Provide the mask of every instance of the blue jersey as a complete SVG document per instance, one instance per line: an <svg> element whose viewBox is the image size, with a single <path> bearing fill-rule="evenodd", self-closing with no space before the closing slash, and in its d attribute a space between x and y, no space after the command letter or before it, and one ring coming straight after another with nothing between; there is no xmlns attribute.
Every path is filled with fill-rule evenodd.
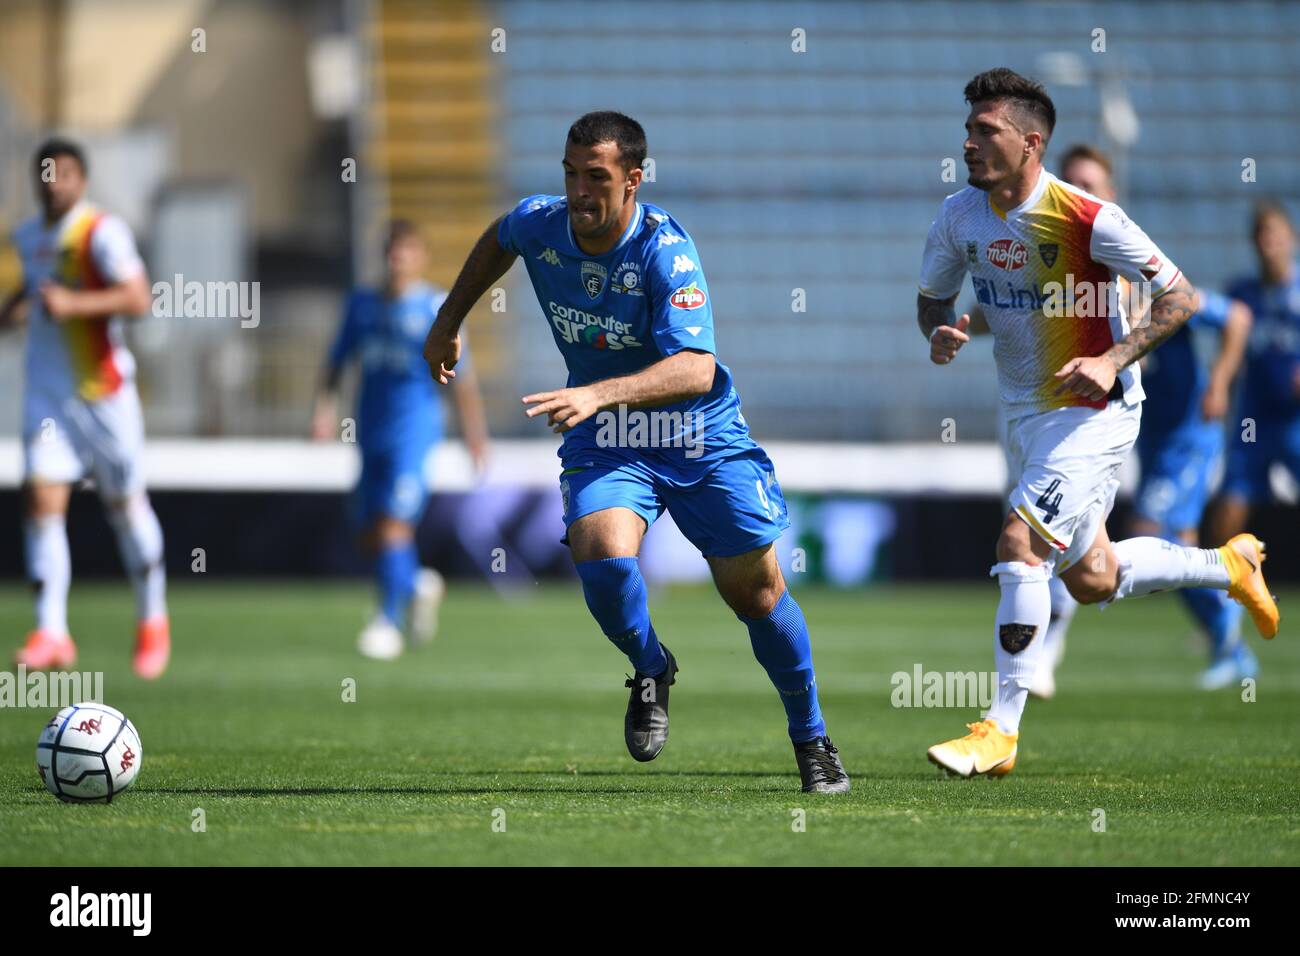
<svg viewBox="0 0 1300 956"><path fill-rule="evenodd" d="M1176 332L1149 355L1142 371L1142 380L1146 397L1142 413L1142 436L1169 435L1184 429L1193 429L1206 424L1201 417L1201 403L1209 382L1208 368L1197 345L1203 330L1210 330L1220 336L1228 318L1230 301L1226 296L1199 289L1201 308Z"/></svg>
<svg viewBox="0 0 1300 956"><path fill-rule="evenodd" d="M423 357L423 344L446 293L422 282L412 284L398 299L390 300L380 290L358 289L347 300L343 322L327 359L331 367L337 370L354 357L359 361L361 372L357 412L357 439L364 453L425 449L439 438L441 430L441 399Z"/></svg>
<svg viewBox="0 0 1300 956"><path fill-rule="evenodd" d="M1255 316L1248 345L1245 366L1246 377L1241 400L1241 415L1265 420L1294 419L1300 411L1300 404L1295 395L1294 377L1300 366L1300 269L1290 284L1266 286L1260 278L1245 278L1231 285L1229 294L1247 304Z"/></svg>
<svg viewBox="0 0 1300 956"><path fill-rule="evenodd" d="M536 295L567 366L569 387L635 373L686 348L716 355L711 302L696 248L687 232L663 209L640 202L619 244L601 256L582 253L571 230L565 196L535 195L524 199L500 222L498 244L523 258ZM708 394L652 409L656 412L685 414L698 444L691 454L664 447L617 448L601 435L606 413L594 416L566 433L559 455L567 468L630 458L651 462L669 476L687 478L701 473L702 467L757 448L749 435L729 369L717 361L713 385Z"/></svg>

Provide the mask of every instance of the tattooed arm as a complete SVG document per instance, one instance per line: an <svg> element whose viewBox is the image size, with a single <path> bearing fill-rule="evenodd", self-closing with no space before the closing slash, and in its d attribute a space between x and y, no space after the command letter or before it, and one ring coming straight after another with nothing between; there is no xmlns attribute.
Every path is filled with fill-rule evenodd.
<svg viewBox="0 0 1300 956"><path fill-rule="evenodd" d="M489 226L477 241L442 306L426 340L423 354L432 374L441 384L447 384L455 375L453 369L460 357L459 328L475 303L510 267L518 256L500 246L497 237L501 216Z"/></svg>
<svg viewBox="0 0 1300 956"><path fill-rule="evenodd" d="M1099 401L1108 395L1120 371L1152 350L1179 329L1195 312L1195 291L1186 278L1180 278L1172 288L1153 302L1145 322L1131 329L1127 335L1100 356L1073 358L1053 376L1060 383L1056 391L1057 396L1069 392L1092 401Z"/></svg>
<svg viewBox="0 0 1300 956"><path fill-rule="evenodd" d="M970 315L964 313L960 319L955 319L954 303L957 295L941 300L917 294L917 321L920 329L930 342L931 347L930 358L934 364L947 364L954 358L957 352L970 338L967 331L971 321Z"/></svg>

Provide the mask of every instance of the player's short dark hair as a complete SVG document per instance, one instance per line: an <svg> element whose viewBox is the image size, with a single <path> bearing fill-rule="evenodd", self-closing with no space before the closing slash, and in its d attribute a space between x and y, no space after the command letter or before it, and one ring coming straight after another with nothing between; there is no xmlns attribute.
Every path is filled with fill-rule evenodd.
<svg viewBox="0 0 1300 956"><path fill-rule="evenodd" d="M1088 144L1078 143L1072 145L1065 151L1060 160L1059 166L1061 174L1064 175L1070 164L1077 160L1088 160L1096 163L1103 168L1108 177L1113 175L1112 163L1108 154L1101 150Z"/></svg>
<svg viewBox="0 0 1300 956"><path fill-rule="evenodd" d="M395 218L388 223L384 244L386 250L397 242L412 238L424 245L424 237L418 225L411 220L400 218Z"/></svg>
<svg viewBox="0 0 1300 956"><path fill-rule="evenodd" d="M1021 125L1032 125L1038 127L1043 136L1044 144L1050 137L1055 127L1056 113L1052 100L1041 83L1017 73L1009 68L1002 67L983 72L971 79L964 89L964 98L969 103L1005 100L1011 103Z"/></svg>
<svg viewBox="0 0 1300 956"><path fill-rule="evenodd" d="M629 170L643 166L647 152L647 144L644 129L637 121L626 115L615 111L596 111L585 114L573 123L568 132L568 142L581 146L593 146L599 143L612 142L617 145L624 168Z"/></svg>
<svg viewBox="0 0 1300 956"><path fill-rule="evenodd" d="M1295 226L1286 208L1279 200L1272 198L1265 198L1256 202L1253 208L1251 224L1252 235L1257 236L1264 220L1269 217L1276 217L1281 219L1288 227L1294 236L1296 232Z"/></svg>
<svg viewBox="0 0 1300 956"><path fill-rule="evenodd" d="M83 176L88 176L88 165L83 148L77 143L69 139L58 137L51 137L42 143L38 149L34 161L35 168L38 176L42 170L44 162L48 159L54 159L61 156L70 157L76 161Z"/></svg>

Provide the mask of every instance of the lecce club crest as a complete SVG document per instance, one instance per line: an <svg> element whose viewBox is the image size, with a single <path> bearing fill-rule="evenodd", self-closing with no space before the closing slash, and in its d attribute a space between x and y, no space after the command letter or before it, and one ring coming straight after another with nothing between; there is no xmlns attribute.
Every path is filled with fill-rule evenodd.
<svg viewBox="0 0 1300 956"><path fill-rule="evenodd" d="M1044 243L1039 245L1038 249L1041 258L1045 266L1049 268L1053 267L1058 257L1059 247L1057 243Z"/></svg>
<svg viewBox="0 0 1300 956"><path fill-rule="evenodd" d="M590 260L584 260L581 265L580 275L582 284L590 299L597 300L603 293L608 276L608 271L606 267L597 262Z"/></svg>

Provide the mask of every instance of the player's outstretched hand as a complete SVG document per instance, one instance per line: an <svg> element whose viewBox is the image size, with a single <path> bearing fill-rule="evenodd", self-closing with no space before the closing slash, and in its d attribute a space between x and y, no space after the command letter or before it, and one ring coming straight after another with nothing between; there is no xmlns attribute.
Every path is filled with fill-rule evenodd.
<svg viewBox="0 0 1300 956"><path fill-rule="evenodd" d="M971 320L969 314L962 314L955 326L942 325L934 329L930 337L931 350L930 359L935 364L947 364L952 361L961 347L971 339L967 331Z"/></svg>
<svg viewBox="0 0 1300 956"><path fill-rule="evenodd" d="M441 384L447 384L456 375L454 368L460 359L461 345L459 333L451 333L443 326L435 320L426 338L423 355L432 376Z"/></svg>
<svg viewBox="0 0 1300 956"><path fill-rule="evenodd" d="M1072 393L1090 401L1098 401L1106 398L1115 382L1118 372L1114 362L1106 355L1092 357L1077 357L1066 363L1053 377L1060 383L1055 391L1056 396Z"/></svg>
<svg viewBox="0 0 1300 956"><path fill-rule="evenodd" d="M526 415L532 418L544 413L548 415L548 422L554 433L561 433L569 430L599 411L599 404L591 390L585 387L574 387L528 395L522 398L523 404L534 406L526 410Z"/></svg>

